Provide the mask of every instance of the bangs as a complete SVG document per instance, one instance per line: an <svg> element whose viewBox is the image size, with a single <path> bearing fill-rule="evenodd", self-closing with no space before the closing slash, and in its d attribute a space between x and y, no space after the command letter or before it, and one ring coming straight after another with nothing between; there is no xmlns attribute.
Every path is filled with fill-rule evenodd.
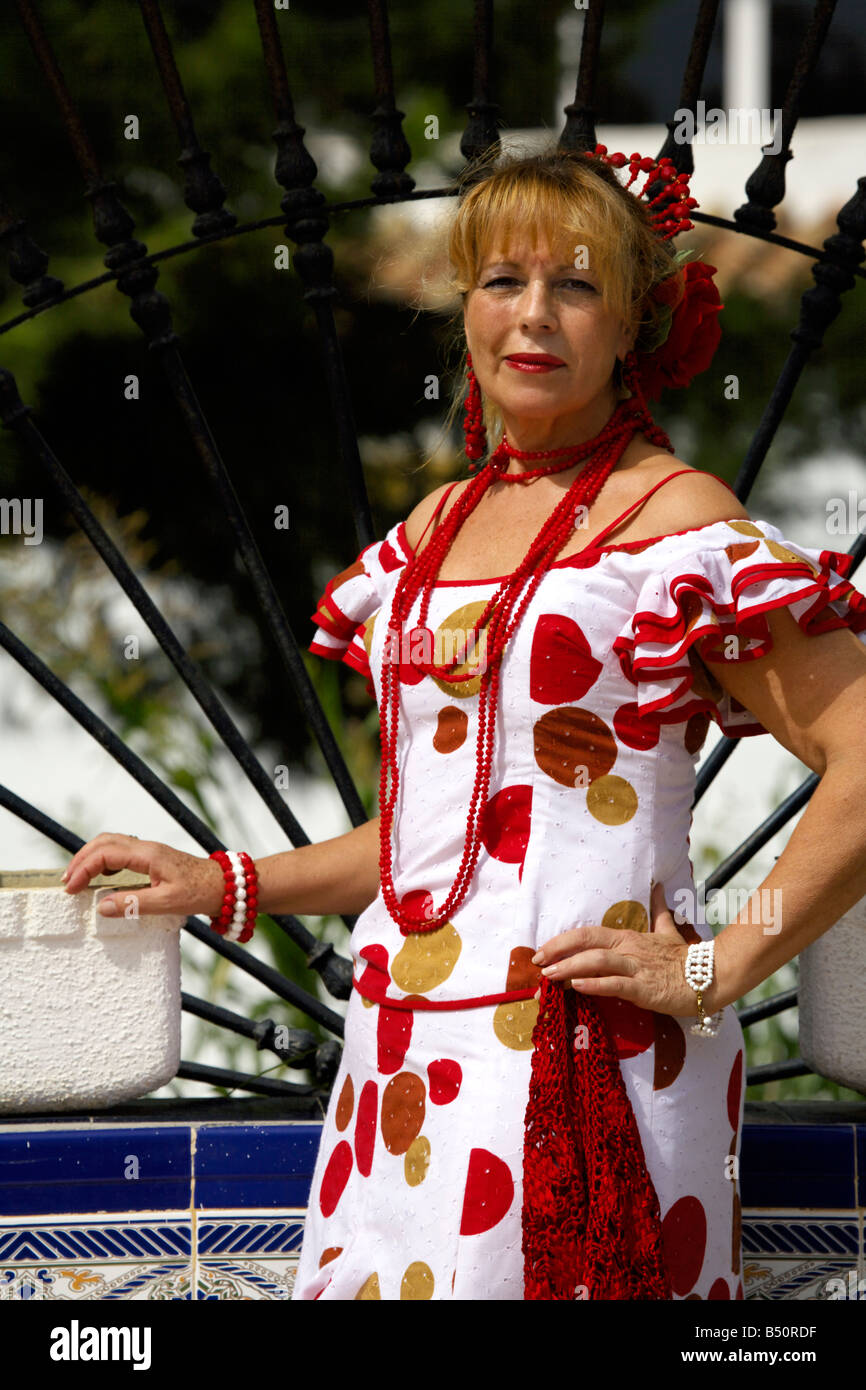
<svg viewBox="0 0 866 1390"><path fill-rule="evenodd" d="M638 251L633 220L626 215L616 192L588 173L585 181L571 176L567 185L537 168L525 168L517 178L513 169L493 176L468 193L460 206L452 229L449 249L459 288L464 294L476 285L482 264L494 254L508 260L516 246L524 246L535 252L543 245L556 260L570 265L582 254L586 267L598 276L604 303L625 318L629 315L633 301L635 257Z"/></svg>

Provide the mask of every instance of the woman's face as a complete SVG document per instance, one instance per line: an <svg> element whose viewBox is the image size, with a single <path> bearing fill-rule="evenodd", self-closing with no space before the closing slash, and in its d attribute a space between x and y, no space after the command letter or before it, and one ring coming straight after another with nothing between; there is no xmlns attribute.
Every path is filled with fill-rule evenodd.
<svg viewBox="0 0 866 1390"><path fill-rule="evenodd" d="M464 300L464 325L474 373L484 394L499 407L510 443L521 448L521 438L567 443L588 426L593 434L611 414L618 398L611 379L616 357L624 359L635 338L628 325L603 303L600 276L592 269L579 269L541 242L534 253L526 243L516 242L506 249L496 243L492 252L483 258L477 281ZM520 365L508 359L541 354L557 359L557 364L539 369Z"/></svg>

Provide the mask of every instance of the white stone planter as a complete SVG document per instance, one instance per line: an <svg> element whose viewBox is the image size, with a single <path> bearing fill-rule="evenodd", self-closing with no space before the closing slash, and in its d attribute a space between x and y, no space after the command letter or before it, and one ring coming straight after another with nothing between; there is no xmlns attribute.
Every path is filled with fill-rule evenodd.
<svg viewBox="0 0 866 1390"><path fill-rule="evenodd" d="M801 1057L819 1074L854 1090L866 1093L866 1011L863 1006L863 982L866 977L866 900L865 896L830 929L799 954L799 1032Z"/></svg>
<svg viewBox="0 0 866 1390"><path fill-rule="evenodd" d="M0 871L0 1112L58 1111L105 1106L147 1094L174 1077L180 1058L180 964L179 931L183 916L101 917L95 905L111 891L149 887L148 877L129 870L92 879L88 887L72 895L65 893L59 871Z"/></svg>

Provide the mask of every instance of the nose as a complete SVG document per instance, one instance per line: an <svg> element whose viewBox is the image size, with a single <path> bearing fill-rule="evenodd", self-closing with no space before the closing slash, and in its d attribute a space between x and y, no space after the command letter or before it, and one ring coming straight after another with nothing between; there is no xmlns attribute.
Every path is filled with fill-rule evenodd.
<svg viewBox="0 0 866 1390"><path fill-rule="evenodd" d="M552 292L543 277L530 279L519 298L518 309L521 327L526 329L553 328L557 322Z"/></svg>

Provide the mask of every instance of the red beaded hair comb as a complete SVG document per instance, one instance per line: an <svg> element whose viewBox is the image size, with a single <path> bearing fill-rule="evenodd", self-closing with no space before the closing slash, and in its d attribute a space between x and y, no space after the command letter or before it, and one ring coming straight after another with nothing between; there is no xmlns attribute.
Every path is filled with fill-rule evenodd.
<svg viewBox="0 0 866 1390"><path fill-rule="evenodd" d="M628 190L641 173L646 173L647 177L642 189L634 191L633 197L643 198L651 186L660 182L664 185L654 198L645 198L646 205L651 209L650 218L660 238L665 241L685 230L692 229L694 225L689 219L690 209L699 206L697 200L690 196L688 173L678 173L672 160L667 155L659 159L634 153L628 156L620 152L609 154L605 145L597 144L594 151L584 151L587 158L598 158L613 168L618 169L628 166L631 175L623 186Z"/></svg>

